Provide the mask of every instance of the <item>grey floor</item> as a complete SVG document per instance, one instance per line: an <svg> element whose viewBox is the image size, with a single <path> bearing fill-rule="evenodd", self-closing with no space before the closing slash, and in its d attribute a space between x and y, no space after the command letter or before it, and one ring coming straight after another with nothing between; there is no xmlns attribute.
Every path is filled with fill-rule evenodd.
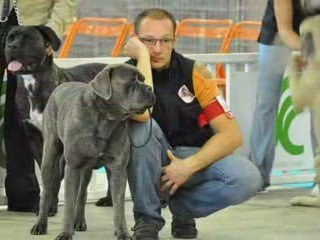
<svg viewBox="0 0 320 240"><path fill-rule="evenodd" d="M199 235L197 239L210 240L299 240L316 240L320 239L320 208L296 207L292 207L287 203L293 196L304 194L309 194L310 189L284 189L280 190L274 190L264 194L260 194L243 204L225 209L208 217L197 220L197 227L199 231ZM63 206L61 206L57 216L49 219L49 224L48 235L42 236L30 236L29 231L36 219L33 214L8 212L4 209L0 210L0 240L23 240L53 240L59 232L61 228ZM88 231L83 233L76 233L73 240L105 240L114 239L112 219L113 213L112 208L99 208L89 203L87 206L87 213ZM168 209L164 209L163 214L167 220L167 224L161 232L160 237L161 240L173 239L170 234L170 214ZM132 210L132 201L126 201L126 215L129 228L133 226Z"/></svg>

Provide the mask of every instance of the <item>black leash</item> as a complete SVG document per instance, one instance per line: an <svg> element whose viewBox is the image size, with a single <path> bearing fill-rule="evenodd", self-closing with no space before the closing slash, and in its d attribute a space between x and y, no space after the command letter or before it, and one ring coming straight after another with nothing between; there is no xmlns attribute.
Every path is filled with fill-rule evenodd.
<svg viewBox="0 0 320 240"><path fill-rule="evenodd" d="M129 140L132 146L132 147L137 148L141 148L145 146L149 141L151 137L152 133L152 125L151 112L149 108L148 111L150 118L150 128L148 136L146 140L143 144L139 145L136 145L133 141L133 139L130 133L130 127L128 127L128 134Z"/></svg>

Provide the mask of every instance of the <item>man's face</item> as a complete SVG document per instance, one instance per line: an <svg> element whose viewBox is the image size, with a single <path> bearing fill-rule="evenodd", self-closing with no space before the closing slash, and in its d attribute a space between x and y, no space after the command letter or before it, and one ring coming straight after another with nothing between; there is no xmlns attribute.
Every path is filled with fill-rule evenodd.
<svg viewBox="0 0 320 240"><path fill-rule="evenodd" d="M141 21L138 36L140 40L144 43L149 50L150 56L151 66L153 69L160 70L164 69L168 67L170 63L172 51L174 47L174 40L175 42L173 26L172 22L168 19L155 19L147 17Z"/></svg>

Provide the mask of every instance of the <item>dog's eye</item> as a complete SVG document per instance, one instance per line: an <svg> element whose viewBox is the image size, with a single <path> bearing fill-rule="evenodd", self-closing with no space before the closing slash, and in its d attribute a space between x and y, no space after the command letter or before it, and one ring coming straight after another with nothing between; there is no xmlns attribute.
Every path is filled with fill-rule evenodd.
<svg viewBox="0 0 320 240"><path fill-rule="evenodd" d="M308 32L302 36L303 41L302 48L302 53L305 58L312 57L312 54L313 56L315 51L314 47L313 36L311 32Z"/></svg>
<svg viewBox="0 0 320 240"><path fill-rule="evenodd" d="M144 82L144 78L142 78L137 75L136 74L135 80L140 83L143 83Z"/></svg>
<svg viewBox="0 0 320 240"><path fill-rule="evenodd" d="M9 41L13 41L14 40L14 36L15 35L11 34L7 36L7 40Z"/></svg>

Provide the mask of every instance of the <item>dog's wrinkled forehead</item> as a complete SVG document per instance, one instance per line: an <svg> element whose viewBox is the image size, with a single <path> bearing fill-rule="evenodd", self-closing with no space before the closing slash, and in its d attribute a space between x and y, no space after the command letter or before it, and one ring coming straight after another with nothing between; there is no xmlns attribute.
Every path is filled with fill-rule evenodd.
<svg viewBox="0 0 320 240"><path fill-rule="evenodd" d="M320 16L314 16L306 19L301 23L300 28L300 35L302 39L302 55L306 58L320 58Z"/></svg>
<svg viewBox="0 0 320 240"><path fill-rule="evenodd" d="M7 35L7 42L16 41L27 43L32 43L33 45L37 44L38 45L45 44L46 46L51 45L54 50L56 51L59 49L61 42L59 38L53 30L46 26L40 25L38 26L15 26L11 28Z"/></svg>
<svg viewBox="0 0 320 240"><path fill-rule="evenodd" d="M30 26L15 26L11 28L7 35L7 38L10 42L10 40L25 41L38 41L38 39L43 39L43 38L40 32L36 29Z"/></svg>
<svg viewBox="0 0 320 240"><path fill-rule="evenodd" d="M127 81L128 83L132 81L137 80L142 82L144 81L144 77L139 70L135 67L131 65L127 64L115 64L113 65L109 65L105 70L109 72L112 78L116 78L115 77L120 80Z"/></svg>

